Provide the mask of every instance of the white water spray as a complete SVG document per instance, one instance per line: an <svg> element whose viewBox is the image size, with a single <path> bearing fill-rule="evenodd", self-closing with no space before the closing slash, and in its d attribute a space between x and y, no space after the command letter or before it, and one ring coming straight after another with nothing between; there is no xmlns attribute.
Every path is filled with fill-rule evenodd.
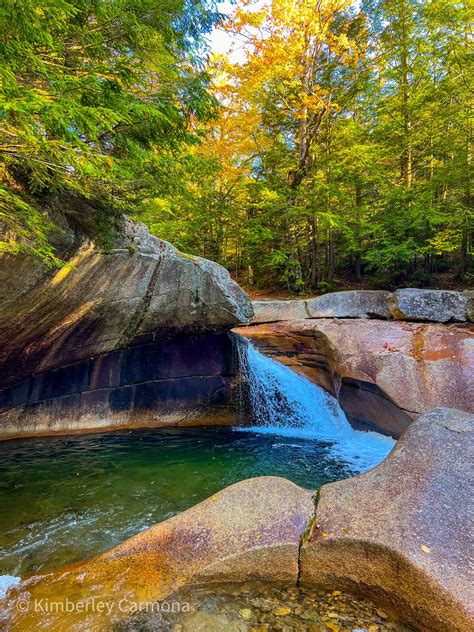
<svg viewBox="0 0 474 632"><path fill-rule="evenodd" d="M362 472L374 467L388 455L395 443L393 439L375 432L366 432L353 430L337 400L321 388L283 365L261 354L248 341L240 339L237 343L241 375L244 385L252 426L242 426L240 430L263 433L314 439L328 443L330 452L336 457L349 463L352 469Z"/></svg>

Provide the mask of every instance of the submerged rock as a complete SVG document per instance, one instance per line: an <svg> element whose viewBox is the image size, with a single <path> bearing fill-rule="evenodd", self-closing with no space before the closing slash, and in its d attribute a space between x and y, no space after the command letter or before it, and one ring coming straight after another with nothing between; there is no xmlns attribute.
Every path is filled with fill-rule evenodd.
<svg viewBox="0 0 474 632"><path fill-rule="evenodd" d="M178 632L179 626L196 621L197 624L206 619L203 615L210 613L217 617L225 616L229 627L222 627L222 632L233 629L232 625L247 623L250 627L248 632L271 632L280 630L288 632L352 632L357 629L367 632L410 632L410 629L396 621L380 617L377 612L378 608L367 600L337 591L329 592L322 589L279 585L260 582L248 582L241 584L215 583L197 587L186 587L173 595L171 599L190 604L190 613L184 615L180 613L161 616L161 620L146 615L129 619L121 624L116 632L130 632L138 630L149 631L155 630L158 623L163 632L170 630ZM273 607L262 609L262 605L269 602ZM212 624L216 620L209 619Z"/></svg>
<svg viewBox="0 0 474 632"><path fill-rule="evenodd" d="M467 297L460 292L453 291L407 288L396 290L389 298L390 311L393 317L398 320L432 321L439 322L457 321L461 322L467 320Z"/></svg>
<svg viewBox="0 0 474 632"><path fill-rule="evenodd" d="M380 290L351 290L325 294L315 299L306 301L308 313L311 318L380 318L387 319L391 317L388 301L391 292Z"/></svg>
<svg viewBox="0 0 474 632"><path fill-rule="evenodd" d="M471 465L474 461L474 415L451 409L436 409L421 417L408 429L384 462L374 469L360 476L323 486L320 492L313 527L301 550L300 579L303 584L330 584L346 590L358 592L393 607L418 628L440 632L471 631L474 623L474 577L469 557L472 550L473 517L470 499L474 491Z"/></svg>

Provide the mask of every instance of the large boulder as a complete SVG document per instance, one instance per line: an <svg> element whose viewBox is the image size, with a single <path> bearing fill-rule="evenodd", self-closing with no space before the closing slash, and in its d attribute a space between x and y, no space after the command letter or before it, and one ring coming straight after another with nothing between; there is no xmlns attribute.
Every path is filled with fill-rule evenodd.
<svg viewBox="0 0 474 632"><path fill-rule="evenodd" d="M125 219L115 249L103 253L92 241L84 240L74 252L68 255L65 266L49 274L44 272L36 286L18 295L14 302L6 303L0 314L0 369L3 384L15 382L29 375L49 370L126 346L132 342L157 333L161 336L183 333L226 330L238 323L247 322L252 315L252 307L248 298L223 267L201 258L182 254L170 244L150 235L144 225ZM17 278L22 262L12 255L0 258L0 280ZM33 277L38 279L37 267L30 262Z"/></svg>
<svg viewBox="0 0 474 632"><path fill-rule="evenodd" d="M253 313L248 298L223 267L201 258L182 254L170 244L151 235L143 224L124 218L118 224L114 247L105 251L79 229L70 226L64 216L62 230L57 240L58 253L66 263L61 269L48 270L31 257L0 254L0 434L6 436L70 431L129 424L193 422L207 410L208 417L223 419L215 410L230 401L230 385L233 372L232 347L226 332L235 324L248 322Z"/></svg>
<svg viewBox="0 0 474 632"><path fill-rule="evenodd" d="M454 410L438 409L423 416L408 429L387 459L373 470L354 478L324 486L320 491L312 530L301 548L300 577L302 584L322 584L360 593L398 611L410 623L422 630L435 630L439 632L470 632L474 627L474 576L471 563L473 520L471 499L473 494L472 467L474 460L474 416Z"/></svg>
<svg viewBox="0 0 474 632"><path fill-rule="evenodd" d="M391 315L388 305L388 300L391 292L380 290L355 290L351 291L344 291L325 294L314 299L306 301L307 310L311 318L376 318L389 319Z"/></svg>
<svg viewBox="0 0 474 632"><path fill-rule="evenodd" d="M341 376L375 384L400 408L412 417L440 406L446 406L474 412L474 402L472 395L474 388L474 364L473 327L465 326L387 321L341 320L321 320L315 321L304 321L303 329L308 332L312 327L326 336L335 354L337 371Z"/></svg>
<svg viewBox="0 0 474 632"><path fill-rule="evenodd" d="M252 303L254 314L251 322L254 324L280 321L291 320L297 320L309 317L306 307L306 301L302 299L286 300L278 300L270 299L268 300L254 300Z"/></svg>
<svg viewBox="0 0 474 632"><path fill-rule="evenodd" d="M467 299L467 319L472 322L474 322L474 290L466 290L462 293Z"/></svg>
<svg viewBox="0 0 474 632"><path fill-rule="evenodd" d="M121 606L161 601L182 585L208 580L228 581L265 580L295 584L298 577L298 553L301 538L314 513L314 494L284 479L275 477L262 477L244 481L231 486L192 508L127 540L120 545L93 559L43 575L34 576L11 590L4 605L4 611L9 618L8 629L17 630L57 629L70 631L90 629L110 629L114 621L127 616L127 608ZM83 600L112 604L112 613L96 609L87 616L76 608L71 612L55 614L36 611L32 606L26 614L19 606L27 600L29 604L39 603L41 599L77 603Z"/></svg>
<svg viewBox="0 0 474 632"><path fill-rule="evenodd" d="M393 317L398 320L428 321L441 322L456 321L461 322L467 320L467 297L460 292L453 291L407 288L396 290L389 298L390 311Z"/></svg>

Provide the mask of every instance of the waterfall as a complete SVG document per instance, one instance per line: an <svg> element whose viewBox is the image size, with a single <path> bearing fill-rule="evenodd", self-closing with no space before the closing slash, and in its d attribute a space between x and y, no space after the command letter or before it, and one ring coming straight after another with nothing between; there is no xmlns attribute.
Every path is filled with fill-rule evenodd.
<svg viewBox="0 0 474 632"><path fill-rule="evenodd" d="M352 428L337 400L320 387L283 365L261 354L243 336L239 336L236 345L239 363L241 412L244 424L239 430L312 439L327 443L329 451L337 458L347 462L354 471L362 472L373 467L385 458L395 444L393 439L375 432L356 431Z"/></svg>

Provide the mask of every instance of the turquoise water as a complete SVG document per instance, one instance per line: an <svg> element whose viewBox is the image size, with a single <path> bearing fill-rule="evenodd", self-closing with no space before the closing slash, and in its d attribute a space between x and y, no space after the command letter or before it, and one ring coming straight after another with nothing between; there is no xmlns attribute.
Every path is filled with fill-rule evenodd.
<svg viewBox="0 0 474 632"><path fill-rule="evenodd" d="M139 430L67 437L34 438L0 443L0 574L18 576L86 558L107 549L140 531L189 507L226 486L246 478L263 475L283 476L302 486L313 489L325 483L351 476L356 471L335 456L330 443L312 439L239 431L228 428L174 428L170 429Z"/></svg>
<svg viewBox="0 0 474 632"><path fill-rule="evenodd" d="M250 477L266 475L281 476L309 489L362 472L378 464L392 449L394 440L376 433L356 431L351 427L337 401L317 385L260 353L242 339L238 345L243 389L240 397L242 418L251 424L242 428L194 428L148 429L67 437L34 438L0 443L0 576L19 576L77 561L104 551L138 532L182 511L229 485Z"/></svg>

